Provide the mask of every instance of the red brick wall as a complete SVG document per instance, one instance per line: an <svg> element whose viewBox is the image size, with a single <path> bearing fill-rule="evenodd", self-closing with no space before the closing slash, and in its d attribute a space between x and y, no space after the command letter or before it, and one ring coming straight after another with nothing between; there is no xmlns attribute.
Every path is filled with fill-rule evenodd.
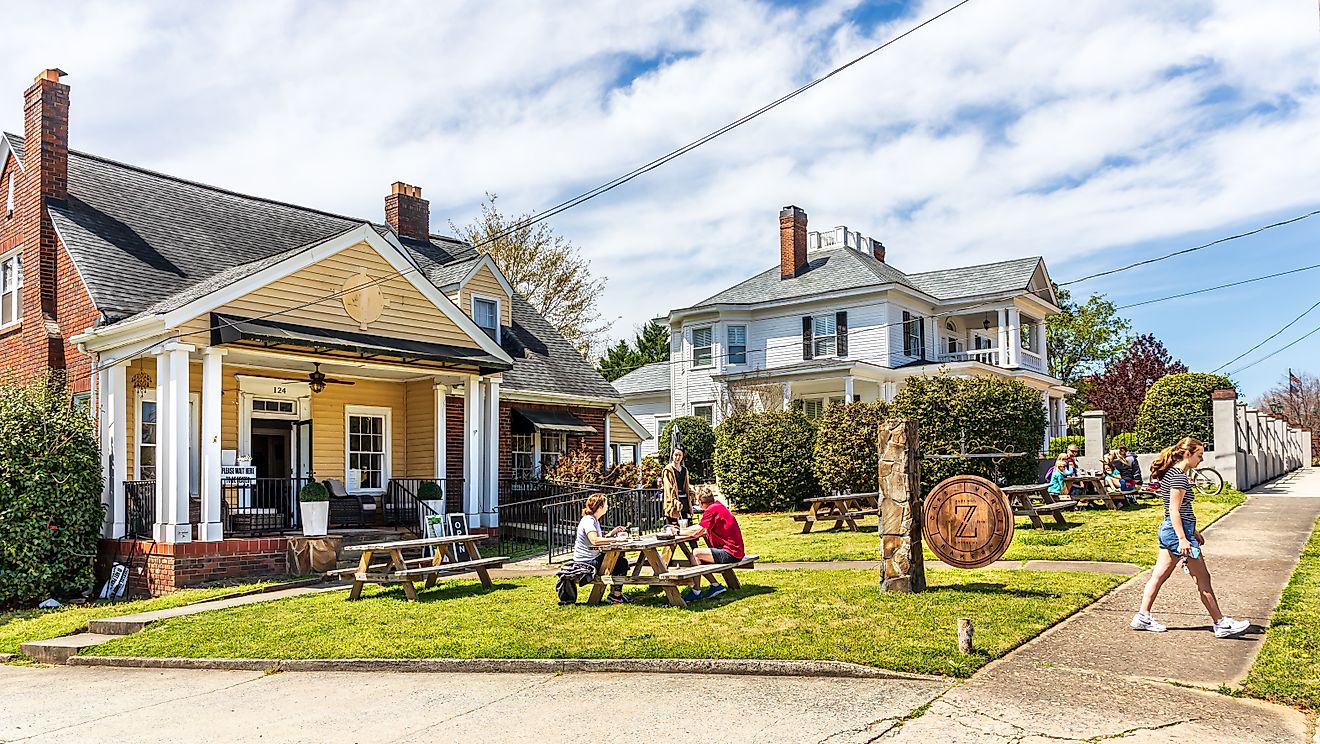
<svg viewBox="0 0 1320 744"><path fill-rule="evenodd" d="M575 415L586 424L595 428L595 433L582 436L568 435L568 450L571 452L585 446L590 452L604 459L605 455L605 421L609 409L574 406L553 405L512 402L501 399L500 408L500 480L511 478L512 472L511 436L512 408L566 411Z"/></svg>
<svg viewBox="0 0 1320 744"><path fill-rule="evenodd" d="M287 550L288 538L282 536L269 538L229 539L218 542L196 542L171 545L145 540L101 540L99 558L102 568L101 576L107 576L111 561L127 562L130 569L129 594L159 596L190 586L230 580L280 577L288 574Z"/></svg>
<svg viewBox="0 0 1320 744"><path fill-rule="evenodd" d="M463 445L465 429L464 402L462 397L450 396L446 399L446 476L456 481L464 476L463 458ZM447 511L461 512L463 508L461 490L455 489L447 493Z"/></svg>

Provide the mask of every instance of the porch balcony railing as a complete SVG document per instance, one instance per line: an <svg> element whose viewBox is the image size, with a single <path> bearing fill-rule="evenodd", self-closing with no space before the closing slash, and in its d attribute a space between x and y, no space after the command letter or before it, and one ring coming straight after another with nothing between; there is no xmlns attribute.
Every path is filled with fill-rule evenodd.
<svg viewBox="0 0 1320 744"><path fill-rule="evenodd" d="M299 477L282 478L226 479L221 481L221 515L225 534L254 534L279 533L299 526L298 493L311 479Z"/></svg>
<svg viewBox="0 0 1320 744"><path fill-rule="evenodd" d="M126 537L146 539L152 538L156 516L156 484L154 480L124 481L126 508Z"/></svg>
<svg viewBox="0 0 1320 744"><path fill-rule="evenodd" d="M392 477L382 498L379 518L383 524L408 529L419 535L424 535L428 517L438 517L445 513L463 513L463 478L440 479L413 477ZM440 510L420 497L424 483L431 483L440 487L443 503Z"/></svg>
<svg viewBox="0 0 1320 744"><path fill-rule="evenodd" d="M1023 349L1020 354L1020 359L1019 366L1023 368L1042 373L1046 373L1046 367L1043 358L1033 352Z"/></svg>
<svg viewBox="0 0 1320 744"><path fill-rule="evenodd" d="M983 349L979 350L975 350L951 353L941 353L937 359L941 362L980 362L988 365L995 366L999 365L1000 354L998 349Z"/></svg>

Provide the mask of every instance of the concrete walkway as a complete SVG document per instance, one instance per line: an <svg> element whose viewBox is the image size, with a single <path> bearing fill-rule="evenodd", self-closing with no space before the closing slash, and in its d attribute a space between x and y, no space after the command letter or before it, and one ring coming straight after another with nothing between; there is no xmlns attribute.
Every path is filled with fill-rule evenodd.
<svg viewBox="0 0 1320 744"><path fill-rule="evenodd" d="M1005 560L993 563L986 568L1001 570L1068 571L1103 573L1130 577L1140 572L1142 568L1132 563L1092 561ZM760 562L756 564L756 570L836 570L853 569L876 570L880 569L880 562L870 560ZM542 557L505 565L504 569L491 570L491 576L498 578L516 578L532 576L552 576L558 571L558 565L547 565ZM949 568L948 564L938 561L925 561L926 568Z"/></svg>
<svg viewBox="0 0 1320 744"><path fill-rule="evenodd" d="M1309 719L1293 709L1167 684L1160 679L1212 689L1241 682L1265 639L1263 631L1320 512L1320 469L1307 469L1252 491L1246 503L1207 529L1205 551L1222 609L1233 617L1250 620L1256 625L1243 639L1215 639L1191 578L1177 571L1161 592L1153 611L1171 630L1162 634L1134 632L1127 625L1139 604L1147 573L982 671L935 702L924 716L908 723L893 735L893 741L989 742L1072 741L1096 739L1131 732L1123 742L1217 741L1277 743L1309 741Z"/></svg>

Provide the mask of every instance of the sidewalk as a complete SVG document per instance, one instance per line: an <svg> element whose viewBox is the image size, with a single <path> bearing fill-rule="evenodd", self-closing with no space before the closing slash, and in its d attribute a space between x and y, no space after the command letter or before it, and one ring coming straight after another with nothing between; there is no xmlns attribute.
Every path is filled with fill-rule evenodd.
<svg viewBox="0 0 1320 744"><path fill-rule="evenodd" d="M1138 606L1146 578L1145 572L1107 597L984 670L934 703L925 715L904 725L889 741L1073 741L1112 737L1130 731L1124 742L1213 741L1254 742L1308 741L1309 720L1293 709L1165 683L1162 679L1209 689L1241 682L1265 639L1263 630L1320 512L1320 469L1306 469L1249 492L1248 501L1205 531L1206 553L1222 608L1232 617L1251 620L1255 626L1243 639L1215 639L1191 579L1178 570L1164 587L1153 611L1170 629L1166 634L1132 632L1127 624Z"/></svg>

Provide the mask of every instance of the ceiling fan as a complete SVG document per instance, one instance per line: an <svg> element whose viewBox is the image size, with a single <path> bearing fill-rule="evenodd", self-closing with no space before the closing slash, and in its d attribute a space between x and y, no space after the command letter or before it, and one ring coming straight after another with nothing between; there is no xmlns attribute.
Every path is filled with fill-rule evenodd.
<svg viewBox="0 0 1320 744"><path fill-rule="evenodd" d="M352 381L333 379L327 377L319 368L319 363L314 363L314 370L308 374L308 380L310 388L313 393L318 393L322 392L327 384L333 384L352 385L356 383Z"/></svg>

